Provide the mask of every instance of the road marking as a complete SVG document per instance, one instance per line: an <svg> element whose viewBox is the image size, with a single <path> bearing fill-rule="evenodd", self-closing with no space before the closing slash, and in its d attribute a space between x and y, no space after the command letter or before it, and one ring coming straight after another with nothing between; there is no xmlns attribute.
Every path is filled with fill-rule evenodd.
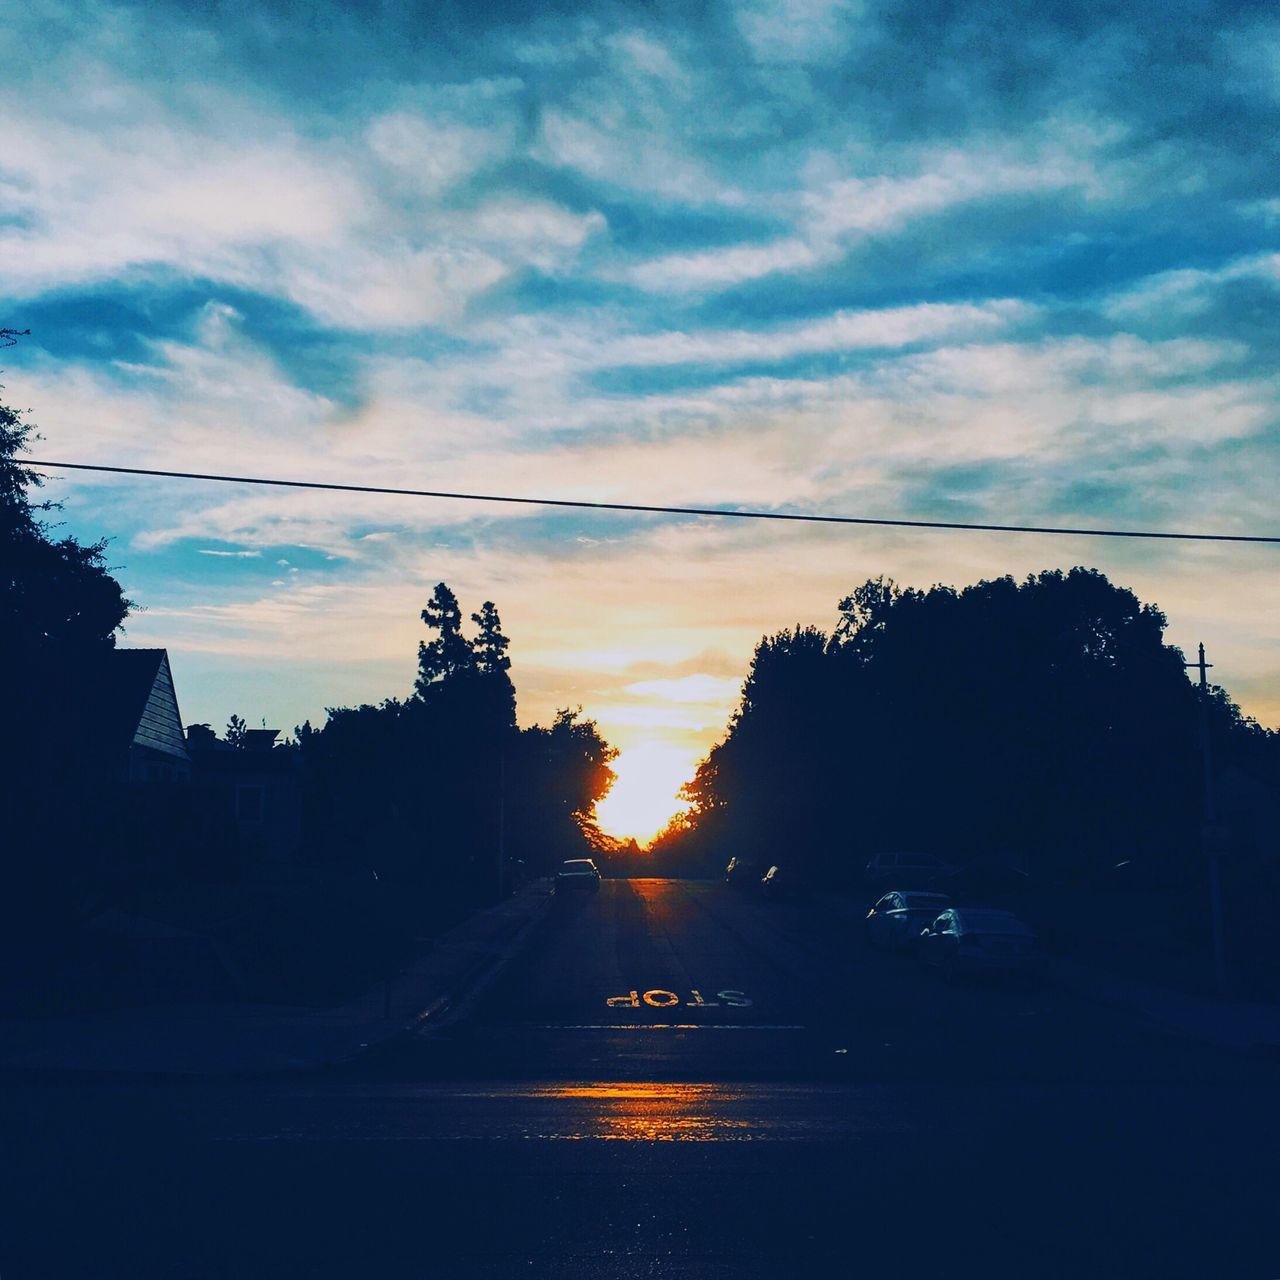
<svg viewBox="0 0 1280 1280"><path fill-rule="evenodd" d="M655 1008L671 1008L681 1003L680 997L676 992L665 989L653 989L645 991L642 997L638 990L634 989L623 995L608 997L604 1001L608 1008L639 1008L642 1000L645 1005ZM717 991L717 1001L706 1001L698 989L692 989L690 993L692 997L686 1004L689 1008L717 1008L722 1003L732 1008L749 1008L754 1002L741 991L734 989Z"/></svg>
<svg viewBox="0 0 1280 1280"><path fill-rule="evenodd" d="M622 1024L535 1024L529 1029L538 1030L604 1030L608 1031L641 1030L690 1030L773 1031L805 1031L808 1027L798 1024L705 1023L685 1024L668 1024L633 1022Z"/></svg>
<svg viewBox="0 0 1280 1280"><path fill-rule="evenodd" d="M680 998L676 993L666 990L657 989L644 992L643 997L644 1003L652 1007L663 1008L671 1007L680 1003Z"/></svg>

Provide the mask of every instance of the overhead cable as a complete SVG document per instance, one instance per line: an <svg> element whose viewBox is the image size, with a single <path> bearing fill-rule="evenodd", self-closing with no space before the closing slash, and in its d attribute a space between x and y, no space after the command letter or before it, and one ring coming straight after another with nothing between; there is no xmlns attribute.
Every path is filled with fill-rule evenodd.
<svg viewBox="0 0 1280 1280"><path fill-rule="evenodd" d="M1160 530L1006 524L806 513L800 512L632 503L419 489L208 473L40 460L22 461L21 466L45 470L68 470L258 486L547 507L578 510L881 527L1047 535L1237 543L1280 544L1280 535L1234 534Z"/></svg>

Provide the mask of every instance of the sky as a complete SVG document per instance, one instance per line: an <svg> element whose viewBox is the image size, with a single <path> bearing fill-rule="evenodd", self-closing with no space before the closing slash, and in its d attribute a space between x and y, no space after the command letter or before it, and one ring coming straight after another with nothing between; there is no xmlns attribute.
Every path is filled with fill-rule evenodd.
<svg viewBox="0 0 1280 1280"><path fill-rule="evenodd" d="M45 459L514 495L948 520L1279 534L1280 20L1269 4L862 3L852 0L581 4L88 3L30 0L0 29L0 323L33 334L2 357L6 402L33 410ZM469 612L494 599L510 636L522 723L579 705L623 752L608 826L637 834L722 732L760 635L799 622L833 626L839 597L879 573L916 587L1090 564L1166 611L1171 644L1207 643L1215 675L1251 715L1280 724L1280 548L745 523L63 474L49 484L68 533L111 540L106 557L138 604L122 643L168 647L184 719L222 726L232 712L285 730L336 707L410 692L425 600L443 579Z"/></svg>

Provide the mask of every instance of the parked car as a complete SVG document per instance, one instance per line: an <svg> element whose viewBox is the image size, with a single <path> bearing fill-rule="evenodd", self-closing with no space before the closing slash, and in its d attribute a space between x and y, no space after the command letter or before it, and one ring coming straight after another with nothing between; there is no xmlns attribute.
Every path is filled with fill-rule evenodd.
<svg viewBox="0 0 1280 1280"><path fill-rule="evenodd" d="M725 882L739 887L754 887L758 885L760 872L759 864L735 856L731 858L726 868L724 877Z"/></svg>
<svg viewBox="0 0 1280 1280"><path fill-rule="evenodd" d="M809 891L807 882L800 874L789 868L773 865L766 872L760 881L761 894L766 898L775 900L788 899L794 900L806 897Z"/></svg>
<svg viewBox="0 0 1280 1280"><path fill-rule="evenodd" d="M601 874L592 859L571 859L563 862L555 875L554 890L557 894L579 891L598 892L600 886Z"/></svg>
<svg viewBox="0 0 1280 1280"><path fill-rule="evenodd" d="M950 899L945 895L931 892L898 890L884 894L869 910L865 919L867 938L876 947L895 949L910 945L918 938L923 928L933 922L942 910L950 906Z"/></svg>
<svg viewBox="0 0 1280 1280"><path fill-rule="evenodd" d="M1043 955L1035 932L1012 912L985 908L951 908L942 912L920 934L916 941L917 954L925 964L938 968L948 976L963 974L1035 974L1041 966Z"/></svg>
<svg viewBox="0 0 1280 1280"><path fill-rule="evenodd" d="M930 854L914 852L877 853L866 864L864 878L867 885L882 888L894 884L907 888L929 888L948 881L957 874L958 868Z"/></svg>

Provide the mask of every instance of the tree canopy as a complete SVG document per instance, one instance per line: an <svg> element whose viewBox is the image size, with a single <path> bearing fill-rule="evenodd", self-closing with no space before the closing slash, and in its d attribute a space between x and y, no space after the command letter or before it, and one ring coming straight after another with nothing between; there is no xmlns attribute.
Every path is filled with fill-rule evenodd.
<svg viewBox="0 0 1280 1280"><path fill-rule="evenodd" d="M529 873L545 872L562 859L589 853L594 807L613 781L609 763L616 754L592 722L569 710L559 711L551 726L518 729L508 641L496 605L488 600L470 617L477 630L470 638L463 631L463 611L450 587L439 582L421 616L430 636L419 644L415 693L405 700L389 699L376 706L330 709L324 728L299 727L297 738L307 764L309 844L316 860L362 866L399 886L405 901L472 902L491 897L503 881L502 863L524 862Z"/></svg>
<svg viewBox="0 0 1280 1280"><path fill-rule="evenodd" d="M709 753L689 787L690 827L730 851L789 857L830 875L846 874L875 849L932 849L961 860L995 854L1037 861L1045 872L1148 850L1170 858L1188 855L1198 832L1199 762L1195 694L1186 677L1182 652L1164 643L1165 616L1095 570L1045 571L1018 582L1007 576L963 588L904 589L883 578L867 581L839 602L840 620L832 634L801 625L761 639L727 736ZM1213 698L1214 731L1227 751L1260 732L1220 693Z"/></svg>
<svg viewBox="0 0 1280 1280"><path fill-rule="evenodd" d="M51 503L33 503L29 492L42 486L41 476L20 462L35 429L22 412L0 403L0 636L12 659L37 666L49 662L74 661L84 654L114 646L116 633L131 608L118 582L107 569L104 558L105 541L84 545L72 537L54 538L42 514L54 509Z"/></svg>
<svg viewBox="0 0 1280 1280"><path fill-rule="evenodd" d="M54 537L45 518L54 504L32 501L31 491L41 486L41 476L20 462L35 429L22 412L0 404L0 664L6 679L6 724L21 735L21 748L12 750L0 778L0 806L5 814L2 844L9 852L0 893L0 947L11 947L28 959L39 955L97 888L108 806L94 756L87 746L92 730L84 696L94 677L95 660L115 645L115 634L132 607L104 561L105 542L84 545L72 537Z"/></svg>
<svg viewBox="0 0 1280 1280"><path fill-rule="evenodd" d="M421 613L421 621L435 634L431 639L420 641L418 651L418 675L414 690L419 698L427 698L446 683L471 674L476 670L476 654L462 632L462 615L456 596L442 581L435 587L432 597Z"/></svg>

